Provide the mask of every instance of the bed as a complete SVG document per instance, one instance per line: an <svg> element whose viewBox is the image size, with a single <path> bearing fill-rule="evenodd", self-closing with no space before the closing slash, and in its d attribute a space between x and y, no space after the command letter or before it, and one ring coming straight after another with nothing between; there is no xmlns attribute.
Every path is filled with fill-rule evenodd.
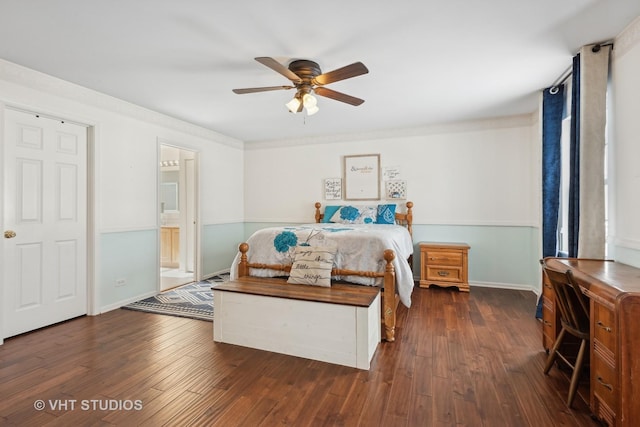
<svg viewBox="0 0 640 427"><path fill-rule="evenodd" d="M315 223L266 228L257 231L245 242L241 244L231 267L231 281L244 276L289 278L296 270L298 254L306 247L311 248L329 247L334 248L330 268L330 280L368 286L377 286L383 288L382 318L384 329L383 337L388 341L394 341L396 310L399 302L409 308L411 304L411 295L414 285L411 263L413 249L412 234L412 202L406 202L404 213L387 210L395 205L375 205L376 214L372 213L371 206L342 205L338 206L327 206L323 213L321 205L318 201L315 205ZM385 218L380 216L380 206L386 207ZM351 208L355 208L360 216L356 218Z"/></svg>

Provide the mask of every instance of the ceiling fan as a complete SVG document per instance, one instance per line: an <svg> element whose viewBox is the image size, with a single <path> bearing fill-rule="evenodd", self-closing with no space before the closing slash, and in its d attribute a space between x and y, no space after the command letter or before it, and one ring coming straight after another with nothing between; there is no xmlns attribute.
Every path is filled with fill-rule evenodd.
<svg viewBox="0 0 640 427"><path fill-rule="evenodd" d="M301 112L306 107L308 116L314 114L318 111L317 102L312 93L356 106L361 105L365 100L323 87L328 84L368 73L368 69L360 61L323 74L317 62L309 60L294 60L286 67L271 57L257 57L255 60L281 74L292 82L293 86L276 86L238 89L233 89L234 94L242 94L278 90L296 89L296 93L293 99L286 104L290 112L294 113Z"/></svg>

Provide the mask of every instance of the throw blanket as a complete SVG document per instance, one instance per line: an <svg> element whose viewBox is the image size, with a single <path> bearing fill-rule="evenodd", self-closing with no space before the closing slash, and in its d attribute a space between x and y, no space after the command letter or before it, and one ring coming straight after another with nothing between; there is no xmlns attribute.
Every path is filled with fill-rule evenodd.
<svg viewBox="0 0 640 427"><path fill-rule="evenodd" d="M247 241L249 248L247 255L249 263L279 264L289 265L293 262L294 250L297 245L322 246L336 246L337 250L334 262L336 268L363 271L372 271L383 272L386 264L383 258L384 249L392 249L396 256L393 262L396 276L396 285L401 302L409 308L411 303L411 295L414 285L412 272L407 260L413 252L413 244L411 236L406 228L398 225L376 224L313 224L265 228L254 233ZM382 284L382 279L355 276L335 277L335 279L353 283L372 286ZM265 269L250 269L250 276L271 277L282 275L282 272ZM240 256L238 252L231 267L231 280L237 279L237 267Z"/></svg>

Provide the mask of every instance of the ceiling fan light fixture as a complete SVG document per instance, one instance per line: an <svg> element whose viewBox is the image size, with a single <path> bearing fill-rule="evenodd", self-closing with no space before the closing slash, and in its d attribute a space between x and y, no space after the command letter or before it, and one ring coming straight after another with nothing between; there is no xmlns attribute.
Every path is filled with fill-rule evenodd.
<svg viewBox="0 0 640 427"><path fill-rule="evenodd" d="M288 109L290 112L295 114L298 110L300 106L300 100L296 97L295 97L287 103L285 104Z"/></svg>
<svg viewBox="0 0 640 427"><path fill-rule="evenodd" d="M315 114L320 110L317 106L317 100L312 94L306 93L301 96L298 92L289 102L285 104L289 111L294 114L302 110L302 107L304 107L308 116Z"/></svg>
<svg viewBox="0 0 640 427"><path fill-rule="evenodd" d="M317 100L313 95L306 93L308 94L304 94L302 98L303 102L305 108L309 109L315 107L317 104Z"/></svg>
<svg viewBox="0 0 640 427"><path fill-rule="evenodd" d="M312 95L308 93L305 93L302 97L303 106L305 107L308 116L310 116L318 112L320 110L317 106L317 99Z"/></svg>

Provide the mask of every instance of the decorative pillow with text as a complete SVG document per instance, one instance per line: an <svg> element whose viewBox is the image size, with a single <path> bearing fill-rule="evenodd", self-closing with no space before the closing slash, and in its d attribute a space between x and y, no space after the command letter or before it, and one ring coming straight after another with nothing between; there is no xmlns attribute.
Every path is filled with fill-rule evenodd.
<svg viewBox="0 0 640 427"><path fill-rule="evenodd" d="M331 287L331 272L335 255L336 249L332 247L316 246L297 246L295 250L294 260L291 269L288 283L327 287Z"/></svg>

